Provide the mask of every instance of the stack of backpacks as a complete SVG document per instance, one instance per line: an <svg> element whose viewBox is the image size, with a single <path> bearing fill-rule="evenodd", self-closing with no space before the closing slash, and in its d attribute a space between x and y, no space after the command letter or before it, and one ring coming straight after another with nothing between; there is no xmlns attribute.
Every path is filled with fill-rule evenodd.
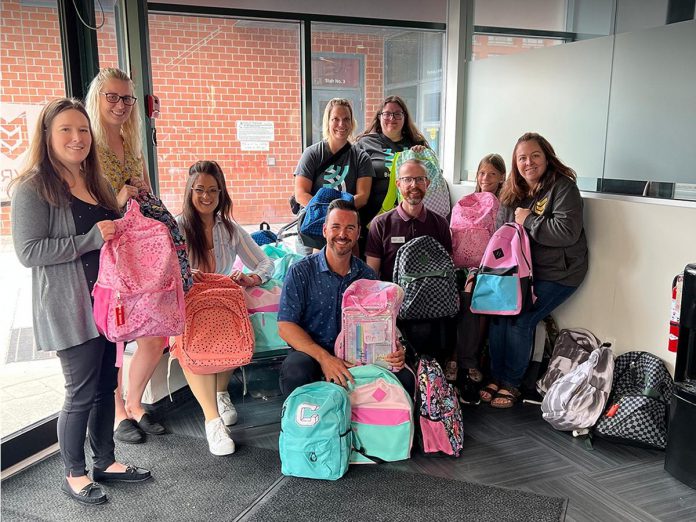
<svg viewBox="0 0 696 522"><path fill-rule="evenodd" d="M560 332L556 342L547 373L537 382L537 389L544 398L541 406L543 418L559 431L584 431L617 442L664 450L666 444L668 416L673 386L673 380L663 361L651 353L639 351L626 352L614 359L609 343L602 343L591 333L585 330L573 330L565 329Z"/></svg>

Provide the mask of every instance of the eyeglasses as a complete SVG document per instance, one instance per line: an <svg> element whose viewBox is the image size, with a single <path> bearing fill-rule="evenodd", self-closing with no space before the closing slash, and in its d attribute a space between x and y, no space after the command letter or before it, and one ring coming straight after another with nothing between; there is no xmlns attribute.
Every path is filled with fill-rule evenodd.
<svg viewBox="0 0 696 522"><path fill-rule="evenodd" d="M118 103L120 99L123 101L124 105L129 106L133 106L136 102L138 98L128 95L122 96L115 93L108 93L100 92L100 94L104 95L107 101L108 102L114 104Z"/></svg>
<svg viewBox="0 0 696 522"><path fill-rule="evenodd" d="M401 111L395 112L384 111L379 113L381 117L382 117L386 120L402 120L404 116L404 112Z"/></svg>
<svg viewBox="0 0 696 522"><path fill-rule="evenodd" d="M221 191L220 189L216 188L206 189L208 190L198 187L197 187L192 190L199 196L203 196L205 194L211 197L214 197L218 195Z"/></svg>
<svg viewBox="0 0 696 522"><path fill-rule="evenodd" d="M398 181L401 181L403 184L408 185L418 184L419 185L424 185L427 179L428 179L427 176L418 176L412 177L407 176L398 178Z"/></svg>

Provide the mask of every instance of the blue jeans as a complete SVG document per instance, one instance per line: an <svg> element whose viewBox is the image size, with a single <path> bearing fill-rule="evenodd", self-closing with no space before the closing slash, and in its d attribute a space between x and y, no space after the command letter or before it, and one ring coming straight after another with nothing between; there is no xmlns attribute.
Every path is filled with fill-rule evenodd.
<svg viewBox="0 0 696 522"><path fill-rule="evenodd" d="M574 293L577 287L563 285L550 281L534 280L534 291L537 299L531 309L516 316L492 316L489 337L489 345L491 372L494 381L505 387L519 387L522 381L530 360L536 325Z"/></svg>

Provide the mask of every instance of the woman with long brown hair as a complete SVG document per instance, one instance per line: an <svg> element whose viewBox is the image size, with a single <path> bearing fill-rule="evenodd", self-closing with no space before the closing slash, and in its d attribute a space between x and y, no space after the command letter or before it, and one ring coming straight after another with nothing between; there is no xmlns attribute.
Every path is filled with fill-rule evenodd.
<svg viewBox="0 0 696 522"><path fill-rule="evenodd" d="M65 477L61 488L67 495L84 504L100 504L108 499L98 481L140 481L150 478L150 471L116 462L113 437L114 405L113 396L117 381L116 346L98 332L93 318L91 292L98 275L101 245L114 236L115 226L113 220L120 217L117 202L111 189L101 173L87 113L83 105L75 99L60 99L48 103L41 112L28 156L26 169L12 182L12 234L16 253L21 263L32 269L32 293L34 333L38 350L56 350L65 379L65 401L58 418L58 441L65 468ZM93 454L93 480L87 476L84 449L87 431Z"/></svg>
<svg viewBox="0 0 696 522"><path fill-rule="evenodd" d="M419 152L430 146L425 137L416 127L405 102L401 97L394 95L385 99L366 130L357 139L357 145L368 154L375 172L375 176L367 203L361 211L361 222L366 226L380 210L388 190L391 165L396 153L409 149Z"/></svg>
<svg viewBox="0 0 696 522"><path fill-rule="evenodd" d="M245 230L232 220L232 201L227 188L224 173L216 161L198 161L190 167L181 215L177 219L181 230L186 238L189 257L193 271L194 281L200 281L202 273L216 273L228 276L239 285L245 287L257 286L267 281L272 275L274 267L272 261L268 258ZM216 455L232 454L236 448L225 426L237 423L237 412L230 398L228 387L233 370L212 374L195 374L184 369L185 376L195 397L203 409L205 420L205 429L210 451ZM251 272L246 274L232 267L237 255Z"/></svg>
<svg viewBox="0 0 696 522"><path fill-rule="evenodd" d="M536 325L575 292L583 280L588 268L588 251L583 222L583 201L576 183L576 173L559 159L550 143L538 133L527 133L519 138L513 152L510 176L504 185L500 196L501 206L498 213L497 226L511 221L523 226L529 237L531 249L534 280L533 289L537 299L534 304L517 316L494 316L491 320L489 339L492 382L481 391L481 399L497 408L508 408L513 406L520 394L519 387L529 362Z"/></svg>

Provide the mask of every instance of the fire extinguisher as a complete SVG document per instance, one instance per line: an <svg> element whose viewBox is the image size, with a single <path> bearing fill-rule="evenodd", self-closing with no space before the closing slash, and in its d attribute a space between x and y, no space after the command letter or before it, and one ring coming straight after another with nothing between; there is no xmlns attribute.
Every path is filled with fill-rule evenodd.
<svg viewBox="0 0 696 522"><path fill-rule="evenodd" d="M676 275L673 280L672 287L672 295L671 310L669 334L668 349L671 352L677 352L679 335L680 310L681 304L683 281L683 273Z"/></svg>

